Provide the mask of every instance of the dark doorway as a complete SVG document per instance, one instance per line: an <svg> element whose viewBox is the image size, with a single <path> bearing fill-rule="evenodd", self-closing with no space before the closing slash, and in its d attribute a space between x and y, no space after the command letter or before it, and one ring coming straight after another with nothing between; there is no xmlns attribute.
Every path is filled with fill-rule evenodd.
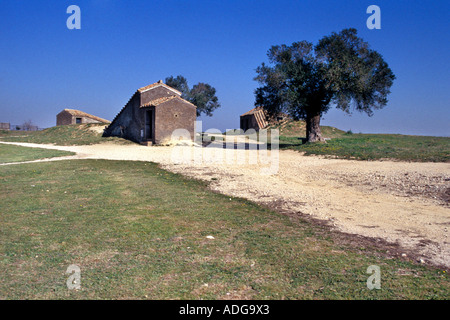
<svg viewBox="0 0 450 320"><path fill-rule="evenodd" d="M76 118L76 124L81 124L82 122L82 118Z"/></svg>
<svg viewBox="0 0 450 320"><path fill-rule="evenodd" d="M153 110L146 110L145 115L145 139L150 140L154 139L153 138Z"/></svg>

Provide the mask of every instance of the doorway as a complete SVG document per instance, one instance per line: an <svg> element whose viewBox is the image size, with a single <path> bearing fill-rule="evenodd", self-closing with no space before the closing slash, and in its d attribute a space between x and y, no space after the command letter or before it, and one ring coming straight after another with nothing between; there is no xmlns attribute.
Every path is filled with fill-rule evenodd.
<svg viewBox="0 0 450 320"><path fill-rule="evenodd" d="M150 109L145 111L145 139L148 140L152 140L153 138L153 110Z"/></svg>

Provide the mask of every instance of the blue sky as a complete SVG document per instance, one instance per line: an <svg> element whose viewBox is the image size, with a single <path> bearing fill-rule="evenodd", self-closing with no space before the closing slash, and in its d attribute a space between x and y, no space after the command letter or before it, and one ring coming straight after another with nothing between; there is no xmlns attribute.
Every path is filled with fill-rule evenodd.
<svg viewBox="0 0 450 320"><path fill-rule="evenodd" d="M171 75L184 75L191 86L199 82L206 82L215 87L222 106L212 117L202 117L203 128L231 129L239 127L239 115L254 107L254 89L259 85L253 80L256 67L267 60L266 54L270 46L304 40L316 43L322 37L349 27L358 28L359 35L371 44L372 48L381 53L397 77L387 106L372 117L357 113L349 116L338 110L331 110L324 117L321 124L355 132L450 136L450 72L449 68L450 36L450 1L310 0L238 0L207 1L187 0L133 0L9 1L1 0L0 8L0 122L22 123L28 119L43 128L56 125L56 114L65 108L74 108L112 120L137 89ZM381 30L370 30L366 27L367 7L373 4L381 7ZM73 4L81 8L81 30L70 30L66 28L67 7Z"/></svg>

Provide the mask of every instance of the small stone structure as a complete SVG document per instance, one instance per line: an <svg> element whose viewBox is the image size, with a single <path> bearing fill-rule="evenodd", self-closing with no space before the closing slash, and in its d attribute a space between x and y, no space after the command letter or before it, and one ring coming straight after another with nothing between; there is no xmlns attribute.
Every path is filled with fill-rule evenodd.
<svg viewBox="0 0 450 320"><path fill-rule="evenodd" d="M56 116L57 120L57 126L62 125L78 124L91 123L103 123L107 124L111 122L109 121L93 115L88 114L82 111L71 109L65 109Z"/></svg>
<svg viewBox="0 0 450 320"><path fill-rule="evenodd" d="M181 97L181 92L165 84L161 80L157 82L137 90L111 123L105 130L103 136L115 136L120 137L146 145L159 144L167 143L174 139L193 140L195 136L196 106Z"/></svg>
<svg viewBox="0 0 450 320"><path fill-rule="evenodd" d="M245 113L240 116L240 128L244 131L251 129L258 131L266 128L270 125L280 123L290 118L284 113L280 113L273 117L269 117L266 111L261 107L257 107Z"/></svg>
<svg viewBox="0 0 450 320"><path fill-rule="evenodd" d="M0 130L10 130L11 126L10 127L10 123L0 123Z"/></svg>

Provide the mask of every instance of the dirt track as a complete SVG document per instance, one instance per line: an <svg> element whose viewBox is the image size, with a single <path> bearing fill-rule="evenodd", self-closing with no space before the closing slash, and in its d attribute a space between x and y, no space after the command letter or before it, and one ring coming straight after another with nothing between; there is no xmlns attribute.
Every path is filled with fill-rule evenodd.
<svg viewBox="0 0 450 320"><path fill-rule="evenodd" d="M152 161L160 164L164 169L211 182L211 188L225 194L242 197L274 207L275 206L292 215L306 215L329 222L333 227L342 232L376 238L381 238L389 242L396 243L423 260L438 265L450 266L450 241L449 237L450 219L449 195L450 185L450 163L414 163L383 161L354 161L305 156L293 151L279 151L278 161L275 153L269 153L269 165L249 164L249 158L258 152L253 150L225 150L219 145L212 145L208 148L178 147L146 147L135 145L120 145L106 144L90 146L53 146L22 143L19 145L40 147L77 152L78 158ZM230 161L231 156L246 156L243 164ZM272 175L262 174L261 167L270 168L274 171ZM187 158L180 158L183 153Z"/></svg>

